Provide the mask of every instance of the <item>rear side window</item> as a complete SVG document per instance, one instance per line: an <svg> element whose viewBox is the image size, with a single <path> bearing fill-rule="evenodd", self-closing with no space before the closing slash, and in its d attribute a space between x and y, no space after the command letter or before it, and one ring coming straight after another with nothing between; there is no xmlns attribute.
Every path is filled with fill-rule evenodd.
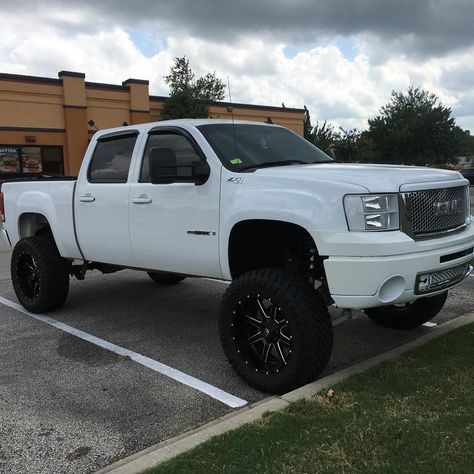
<svg viewBox="0 0 474 474"><path fill-rule="evenodd" d="M93 183L125 183L127 182L131 159L137 136L135 133L133 136L128 135L108 138L99 141L96 146L93 155L89 169L89 181Z"/></svg>

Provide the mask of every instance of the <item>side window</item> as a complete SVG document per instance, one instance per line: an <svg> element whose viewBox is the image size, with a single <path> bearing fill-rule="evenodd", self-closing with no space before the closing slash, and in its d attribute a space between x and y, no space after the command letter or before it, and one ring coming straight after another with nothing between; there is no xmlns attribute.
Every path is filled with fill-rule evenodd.
<svg viewBox="0 0 474 474"><path fill-rule="evenodd" d="M177 164L185 166L190 164L195 161L200 160L201 158L189 140L184 136L177 133L168 133L151 134L148 139L143 158L140 176L140 182L150 182L149 171L149 159L150 149L156 147L167 147L173 149L176 155Z"/></svg>
<svg viewBox="0 0 474 474"><path fill-rule="evenodd" d="M120 136L102 140L98 142L93 154L89 169L89 181L93 183L123 183L127 182L131 159L137 135L129 136Z"/></svg>

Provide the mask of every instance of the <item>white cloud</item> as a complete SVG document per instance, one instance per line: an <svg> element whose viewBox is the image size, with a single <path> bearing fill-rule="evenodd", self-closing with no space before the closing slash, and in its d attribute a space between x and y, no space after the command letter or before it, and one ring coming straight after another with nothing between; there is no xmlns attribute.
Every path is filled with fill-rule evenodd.
<svg viewBox="0 0 474 474"><path fill-rule="evenodd" d="M409 85L421 86L438 94L442 101L460 114L460 125L474 130L474 85L466 77L474 63L474 48L439 57L414 58L394 51L382 58L378 52L384 45L374 41L375 36L357 35L352 38L357 46L355 56L348 60L339 48L328 39L323 43L309 47L289 58L284 53L286 46L293 46L283 41L269 41L267 37L256 35L236 38L232 43L221 43L209 39L168 34L164 40L164 31L147 30L147 35L155 34L161 49L155 54L144 54L132 40L133 32L126 24L109 25L103 18L93 27L83 27L91 11L77 8L52 12L47 9L20 16L16 13L2 12L2 40L0 44L0 71L5 72L53 77L61 70L72 70L86 73L86 80L98 82L120 83L130 77L150 80L151 94L166 95L169 91L162 77L168 72L174 57L186 55L195 71L200 74L214 71L227 83L226 77L230 76L233 101L280 106L282 102L288 107L309 107L314 122L327 119L338 126L365 128L369 117L373 117L389 99L392 90L406 90Z"/></svg>

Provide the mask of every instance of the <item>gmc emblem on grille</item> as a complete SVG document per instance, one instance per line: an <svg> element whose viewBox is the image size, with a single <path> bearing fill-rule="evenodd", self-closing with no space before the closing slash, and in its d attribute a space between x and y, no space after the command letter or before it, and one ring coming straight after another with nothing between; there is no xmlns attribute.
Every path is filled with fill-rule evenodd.
<svg viewBox="0 0 474 474"><path fill-rule="evenodd" d="M441 202L437 202L433 204L434 208L435 216L446 216L461 213L462 211L462 199L454 199L447 201Z"/></svg>

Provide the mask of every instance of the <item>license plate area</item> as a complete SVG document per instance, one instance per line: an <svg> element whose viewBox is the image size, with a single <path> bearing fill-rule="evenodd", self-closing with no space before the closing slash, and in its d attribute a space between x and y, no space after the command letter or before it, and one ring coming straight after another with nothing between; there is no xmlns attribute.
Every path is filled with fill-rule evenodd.
<svg viewBox="0 0 474 474"><path fill-rule="evenodd" d="M451 287L459 283L470 274L472 268L469 263L465 263L445 269L425 272L417 274L414 291L416 295L429 293Z"/></svg>

